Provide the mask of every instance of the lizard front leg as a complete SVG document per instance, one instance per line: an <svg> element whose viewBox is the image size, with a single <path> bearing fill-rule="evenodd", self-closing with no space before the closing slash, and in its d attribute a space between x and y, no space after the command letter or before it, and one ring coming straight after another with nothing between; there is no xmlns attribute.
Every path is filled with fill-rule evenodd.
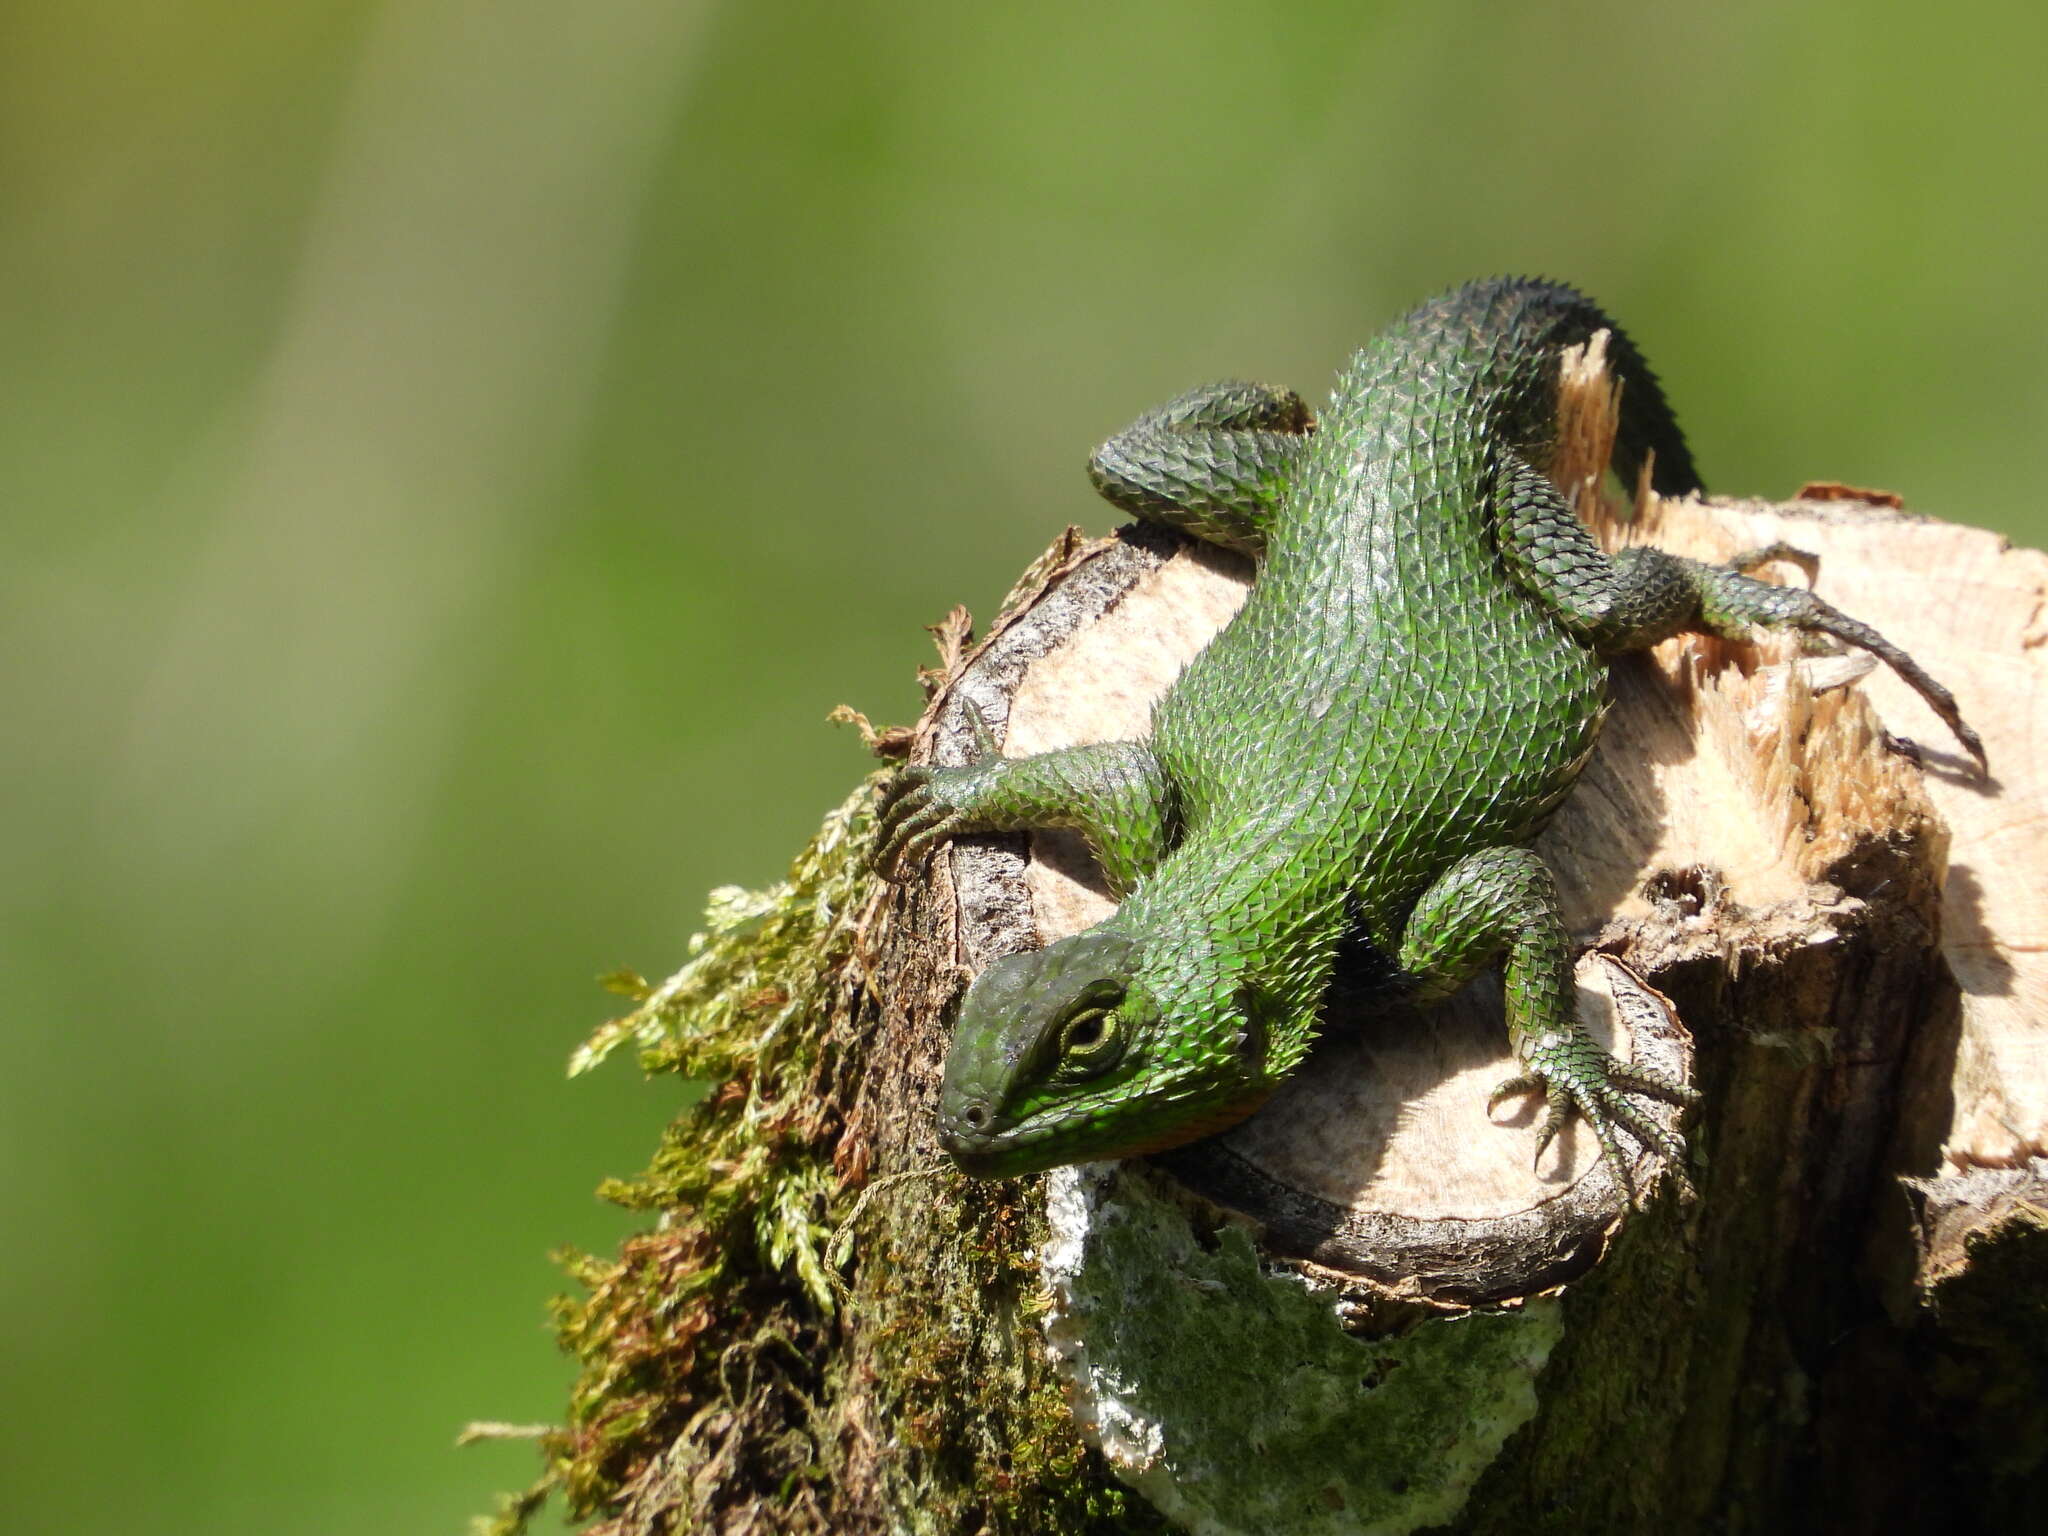
<svg viewBox="0 0 2048 1536"><path fill-rule="evenodd" d="M972 717L981 752L974 764L953 768L919 765L904 769L883 791L875 867L888 878L899 879L944 840L965 833L1048 827L1075 828L1086 837L1104 872L1111 894L1120 900L1167 855L1178 827L1167 779L1147 745L1132 742L1085 745L1018 759L1001 758L978 715Z"/></svg>
<svg viewBox="0 0 2048 1536"><path fill-rule="evenodd" d="M1961 717L1951 692L1875 629L1837 610L1807 589L1763 582L1740 573L1740 569L1784 552L1781 546L1749 553L1727 566L1714 566L1646 546L1628 548L1609 558L1548 479L1524 461L1510 455L1500 471L1496 502L1497 534L1502 555L1519 584L1557 613L1566 627L1604 655L1642 649L1687 629L1741 639L1751 626L1786 627L1833 636L1874 653L1922 696L1984 771L1987 764L1981 738Z"/></svg>
<svg viewBox="0 0 2048 1536"><path fill-rule="evenodd" d="M1149 412L1098 448L1089 460L1089 476L1099 492L1117 506L1140 517L1165 524L1201 540L1256 558L1263 553L1267 529L1281 498L1297 478L1300 459L1314 422L1305 403L1293 392L1259 384L1225 382L1196 388Z"/></svg>
<svg viewBox="0 0 2048 1536"><path fill-rule="evenodd" d="M1668 1173L1689 1197L1683 1140L1652 1119L1629 1097L1632 1093L1683 1105L1696 1101L1697 1092L1646 1068L1621 1063L1596 1043L1578 1018L1571 954L1552 877L1536 853L1522 847L1499 847L1472 854L1451 867L1425 892L1406 922L1399 954L1401 969L1416 980L1415 1000L1425 1003L1443 1000L1486 965L1501 961L1511 1044L1524 1071L1495 1089L1488 1108L1512 1094L1542 1089L1549 1108L1537 1138L1538 1159L1574 1108L1587 1120L1632 1201L1636 1195L1615 1132L1621 1126L1664 1157Z"/></svg>

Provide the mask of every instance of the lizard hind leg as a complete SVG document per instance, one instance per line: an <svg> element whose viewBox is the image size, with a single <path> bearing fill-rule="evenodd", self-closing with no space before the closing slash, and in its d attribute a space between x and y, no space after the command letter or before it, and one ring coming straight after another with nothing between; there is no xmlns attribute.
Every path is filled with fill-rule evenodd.
<svg viewBox="0 0 2048 1536"><path fill-rule="evenodd" d="M1198 387L1149 412L1096 449L1088 465L1091 481L1104 497L1127 512L1174 528L1198 539L1255 558L1264 552L1266 533L1279 504L1296 479L1313 420L1306 404L1294 392L1264 385L1231 381Z"/></svg>
<svg viewBox="0 0 2048 1536"><path fill-rule="evenodd" d="M1714 566L1648 546L1636 546L1608 556L1548 479L1527 462L1511 454L1500 468L1495 498L1496 540L1511 576L1585 643L1606 655L1644 648L1683 631L1702 631L1740 639L1752 625L1792 628L1835 637L1874 653L1920 694L1984 771L1986 762L1981 739L1962 719L1952 693L1906 653L1872 627L1841 612L1806 588L1782 586L1748 577L1739 568L1790 553L1781 545L1747 553L1729 566Z"/></svg>
<svg viewBox="0 0 2048 1536"><path fill-rule="evenodd" d="M1622 1129L1662 1156L1667 1173L1687 1198L1691 1193L1682 1138L1649 1116L1632 1095L1685 1106L1696 1101L1697 1092L1652 1070L1620 1062L1598 1044L1578 1019L1572 960L1553 878L1536 853L1517 846L1481 850L1452 865L1424 894L1406 922L1400 952L1401 968L1417 981L1415 999L1423 1004L1444 999L1489 963L1501 962L1511 1043L1522 1071L1495 1089L1488 1108L1513 1094L1541 1090L1549 1106L1537 1137L1537 1159L1574 1111L1586 1120L1632 1204L1637 1197L1616 1131Z"/></svg>

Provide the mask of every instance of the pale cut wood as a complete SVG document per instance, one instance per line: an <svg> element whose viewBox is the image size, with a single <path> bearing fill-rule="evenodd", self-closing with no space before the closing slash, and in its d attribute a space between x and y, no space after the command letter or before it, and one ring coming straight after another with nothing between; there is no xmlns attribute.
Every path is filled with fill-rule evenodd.
<svg viewBox="0 0 2048 1536"><path fill-rule="evenodd" d="M1824 502L1785 505L1740 501L1707 509L1682 504L1659 506L1643 526L1643 538L1712 558L1782 539L1822 554L1820 590L1837 606L1870 622L1948 681L1964 713L1984 738L1993 779L1983 784L1924 704L1884 668L1874 672L1859 688L1890 727L1919 744L1927 762L1923 788L1951 830L1952 840L1943 897L1942 951L1963 996L1955 1070L1943 1080L1918 1084L1915 1096L1951 1099L1939 1137L1943 1160L1956 1167L2013 1167L2048 1150L2048 879L2048 829L2037 766L2048 757L2048 556L1983 530Z"/></svg>
<svg viewBox="0 0 2048 1536"><path fill-rule="evenodd" d="M1472 1249L1483 1242L1469 1224L1481 1218L1518 1218L1576 1188L1597 1163L1597 1143L1574 1126L1540 1174L1530 1161L1531 1106L1499 1112L1508 1126L1487 1135L1486 1099L1495 1085L1515 1073L1496 997L1475 987L1427 1023L1405 1014L1396 1029L1367 1032L1340 1011L1325 1045L1262 1113L1223 1142L1242 1165L1201 1177L1199 1153L1175 1164L1212 1193L1263 1181L1345 1210L1355 1231L1346 1244L1296 1237L1297 1249L1401 1286L1413 1279L1400 1266L1416 1245L1454 1250L1461 1280ZM1077 744L1143 737L1154 702L1241 604L1251 573L1245 562L1188 545L1138 576L1107 612L1028 665L1007 704L1005 754L1023 756ZM1037 942L1045 943L1099 922L1115 909L1084 846L1071 832L1033 832L1023 873ZM1619 1210L1619 1193L1604 1177L1578 1201L1561 1204L1553 1216L1577 1229L1568 1250L1585 1254ZM1532 1289L1555 1275L1559 1233L1545 1229L1535 1241L1542 1259L1517 1266L1505 1290ZM1589 1026L1628 1055L1597 965L1583 1004ZM1643 1060L1682 1077L1686 1054L1679 1032L1667 1028ZM1402 1231L1389 1230L1386 1218L1410 1218ZM1447 1235L1442 1221L1464 1223Z"/></svg>

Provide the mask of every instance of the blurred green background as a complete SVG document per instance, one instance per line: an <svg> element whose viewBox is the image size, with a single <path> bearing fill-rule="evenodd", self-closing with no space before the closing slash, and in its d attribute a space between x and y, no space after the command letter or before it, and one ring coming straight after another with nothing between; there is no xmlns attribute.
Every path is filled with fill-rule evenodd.
<svg viewBox="0 0 2048 1536"><path fill-rule="evenodd" d="M565 1086L566 1052L608 1009L596 972L672 969L711 884L768 881L869 761L822 717L838 701L906 721L930 623L957 599L984 611L1062 524L1110 525L1078 471L1091 442L1185 384L1232 373L1319 389L1347 350L1404 306L1462 277L1524 269L1575 280L1627 321L1663 375L1717 489L1783 495L1811 476L1896 488L1921 508L2040 542L2048 419L2044 31L2039 7L1042 4L692 4L682 0L304 0L286 5L27 0L0 16L0 599L4 892L4 1525L17 1532L448 1532L534 1468L527 1446L450 1449L464 1419L555 1416L567 1378L543 1328L552 1244L610 1245L626 1228L589 1190L637 1166L678 1097L621 1066Z"/></svg>

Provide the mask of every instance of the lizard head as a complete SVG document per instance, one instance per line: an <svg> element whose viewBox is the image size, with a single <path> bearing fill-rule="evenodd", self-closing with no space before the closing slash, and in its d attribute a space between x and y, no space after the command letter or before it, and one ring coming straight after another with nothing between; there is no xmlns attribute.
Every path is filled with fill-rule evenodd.
<svg viewBox="0 0 2048 1536"><path fill-rule="evenodd" d="M939 1112L939 1141L965 1173L1004 1178L1062 1165L1150 1152L1210 1133L1252 1112L1271 1089L1265 1069L1266 1037L1239 993L1195 984L1189 949L1181 945L1163 976L1146 963L1148 944L1126 934L1098 928L992 963L976 980L963 1001L946 1067Z"/></svg>

